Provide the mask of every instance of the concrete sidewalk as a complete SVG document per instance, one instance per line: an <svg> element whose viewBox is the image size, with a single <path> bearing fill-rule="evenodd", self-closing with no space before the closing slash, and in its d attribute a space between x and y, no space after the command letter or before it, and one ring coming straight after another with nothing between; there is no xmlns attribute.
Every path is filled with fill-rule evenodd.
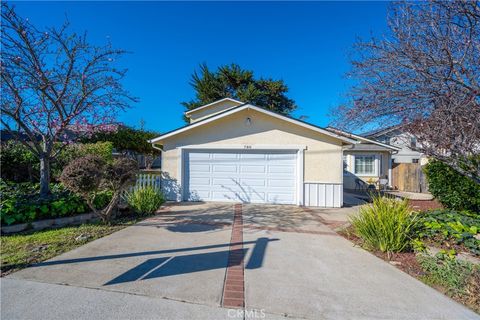
<svg viewBox="0 0 480 320"><path fill-rule="evenodd" d="M166 299L161 299L138 295L94 289L13 279L1 279L1 318L13 320L18 319L47 319L51 320L80 319L84 320L101 319L105 320L116 319L228 319L228 309L197 304L187 303Z"/></svg>

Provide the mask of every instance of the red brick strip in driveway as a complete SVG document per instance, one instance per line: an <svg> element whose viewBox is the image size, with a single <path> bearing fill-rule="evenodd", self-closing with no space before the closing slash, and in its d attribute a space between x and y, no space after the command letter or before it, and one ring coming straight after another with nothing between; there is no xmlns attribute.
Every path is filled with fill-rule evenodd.
<svg viewBox="0 0 480 320"><path fill-rule="evenodd" d="M236 204L234 207L234 216L228 261L224 285L222 306L230 308L243 308L245 304L244 293L244 268L243 231L242 204Z"/></svg>

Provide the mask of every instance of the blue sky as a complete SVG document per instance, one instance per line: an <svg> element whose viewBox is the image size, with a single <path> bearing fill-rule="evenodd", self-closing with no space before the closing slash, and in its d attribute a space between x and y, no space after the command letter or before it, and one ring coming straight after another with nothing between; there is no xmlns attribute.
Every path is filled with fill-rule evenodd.
<svg viewBox="0 0 480 320"><path fill-rule="evenodd" d="M194 93L189 83L192 72L204 61L213 69L222 64L236 63L247 69L253 70L257 76L283 79L290 88L289 95L299 107L293 116L306 115L308 121L324 127L331 121L328 117L329 109L343 101L349 82L343 75L350 69L348 56L356 37L368 38L372 33L378 35L386 31L387 2L304 2L300 3L280 2L17 2L10 2L15 4L18 14L28 18L38 27L60 25L67 15L74 31L87 31L91 43L102 44L109 38L114 46L130 51L120 62L130 70L124 86L141 100L118 118L121 122L138 127L142 119L146 128L164 132L183 125L182 114L184 109L180 102L194 98Z"/></svg>

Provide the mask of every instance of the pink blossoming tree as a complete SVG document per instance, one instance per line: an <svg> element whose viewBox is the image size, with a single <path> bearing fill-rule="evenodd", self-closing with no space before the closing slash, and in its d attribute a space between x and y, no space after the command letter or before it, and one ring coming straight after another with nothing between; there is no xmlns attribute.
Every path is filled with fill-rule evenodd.
<svg viewBox="0 0 480 320"><path fill-rule="evenodd" d="M64 145L85 135L89 135L98 130L117 129L113 125L117 112L128 107L130 103L136 101L122 86L121 82L127 70L115 68L115 61L126 51L114 49L109 43L101 48L89 44L85 35L69 33L67 22L59 28L51 28L41 31L27 20L19 17L12 8L4 2L1 7L2 24L1 29L1 95L2 127L15 136L40 159L40 193L44 196L49 195L50 165Z"/></svg>

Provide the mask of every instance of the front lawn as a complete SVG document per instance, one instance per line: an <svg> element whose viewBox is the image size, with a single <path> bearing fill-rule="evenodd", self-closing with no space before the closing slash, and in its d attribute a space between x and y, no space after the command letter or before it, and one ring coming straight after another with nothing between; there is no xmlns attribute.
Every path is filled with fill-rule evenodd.
<svg viewBox="0 0 480 320"><path fill-rule="evenodd" d="M25 232L14 235L2 235L0 238L1 242L0 263L2 276L15 271L26 267L29 265L43 261L73 249L94 240L105 236L131 225L137 221L135 218L126 218L115 221L110 225L106 225L98 223L91 223L78 226L65 227L56 229L38 231L34 232Z"/></svg>

